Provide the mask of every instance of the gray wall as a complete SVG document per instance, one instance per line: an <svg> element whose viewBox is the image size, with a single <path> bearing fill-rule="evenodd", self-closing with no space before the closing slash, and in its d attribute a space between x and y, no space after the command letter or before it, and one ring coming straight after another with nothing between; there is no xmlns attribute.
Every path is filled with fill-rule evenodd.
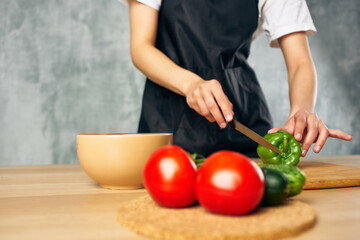
<svg viewBox="0 0 360 240"><path fill-rule="evenodd" d="M144 77L132 65L129 53L129 32L127 7L114 0L78 0L74 1L44 0L1 0L0 6L0 165L67 163L76 163L76 133L135 132L137 127ZM330 128L340 128L354 135L354 140L350 143L330 139L320 155L339 155L360 154L360 116L359 97L360 83L358 79L360 72L360 38L359 7L358 0L339 1L335 0L310 0L308 4L319 32L310 38L310 45L317 68L319 81L318 100L316 110L320 118L324 120ZM263 34L253 45L250 61L256 70L273 114L275 125L282 125L285 121L289 110L286 71L280 50L269 48L265 37Z"/></svg>

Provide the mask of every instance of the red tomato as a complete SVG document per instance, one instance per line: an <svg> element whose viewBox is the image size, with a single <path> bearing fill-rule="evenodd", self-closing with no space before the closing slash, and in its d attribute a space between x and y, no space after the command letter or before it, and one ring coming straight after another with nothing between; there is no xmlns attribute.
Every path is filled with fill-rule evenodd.
<svg viewBox="0 0 360 240"><path fill-rule="evenodd" d="M146 164L144 169L143 176L144 184L150 195L158 204L168 207L184 207L196 202L194 186L196 174L196 165L184 149L175 145L168 145L159 148L151 155Z"/></svg>
<svg viewBox="0 0 360 240"><path fill-rule="evenodd" d="M196 197L200 204L210 211L217 213L233 215L240 215L248 213L255 209L262 199L264 192L264 176L259 166L244 155L236 152L223 150L225 151L219 151L209 156L197 172L195 187Z"/></svg>

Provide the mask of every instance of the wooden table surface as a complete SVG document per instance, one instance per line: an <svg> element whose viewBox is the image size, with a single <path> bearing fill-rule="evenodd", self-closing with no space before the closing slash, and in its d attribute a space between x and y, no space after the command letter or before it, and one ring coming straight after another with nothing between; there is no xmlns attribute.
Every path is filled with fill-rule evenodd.
<svg viewBox="0 0 360 240"><path fill-rule="evenodd" d="M86 175L79 165L30 165L28 166L8 166L0 167L0 239L55 239L132 239L136 240L147 239L124 228L117 223L117 208L123 202L146 194L145 189L135 190L109 190L101 188ZM311 205L317 213L317 222L314 228L292 239L315 239L319 240L344 239L360 239L360 187L317 190L306 190L295 198ZM306 158L302 161L319 161L356 167L360 167L360 155L347 156L325 157Z"/></svg>

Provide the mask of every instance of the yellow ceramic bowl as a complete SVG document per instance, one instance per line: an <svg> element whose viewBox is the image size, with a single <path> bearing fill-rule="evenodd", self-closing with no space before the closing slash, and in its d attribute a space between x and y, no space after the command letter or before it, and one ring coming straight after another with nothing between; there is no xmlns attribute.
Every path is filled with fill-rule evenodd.
<svg viewBox="0 0 360 240"><path fill-rule="evenodd" d="M77 150L79 162L86 173L103 187L113 189L134 189L143 187L142 174L145 164L151 154L160 147L165 145L172 144L173 137L173 133L145 133L141 134L133 133L134 134L85 134L77 135Z"/></svg>

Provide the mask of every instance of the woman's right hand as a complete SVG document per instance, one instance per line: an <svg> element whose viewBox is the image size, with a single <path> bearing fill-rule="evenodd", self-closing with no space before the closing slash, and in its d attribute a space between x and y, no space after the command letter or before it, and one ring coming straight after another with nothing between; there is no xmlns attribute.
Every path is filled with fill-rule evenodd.
<svg viewBox="0 0 360 240"><path fill-rule="evenodd" d="M186 100L188 105L198 113L202 116L204 116L208 121L212 122L216 121L220 128L225 128L228 122L232 121L234 114L233 110L233 106L223 91L220 83L215 79L205 81L205 80L194 82L193 86L190 89L186 94Z"/></svg>

